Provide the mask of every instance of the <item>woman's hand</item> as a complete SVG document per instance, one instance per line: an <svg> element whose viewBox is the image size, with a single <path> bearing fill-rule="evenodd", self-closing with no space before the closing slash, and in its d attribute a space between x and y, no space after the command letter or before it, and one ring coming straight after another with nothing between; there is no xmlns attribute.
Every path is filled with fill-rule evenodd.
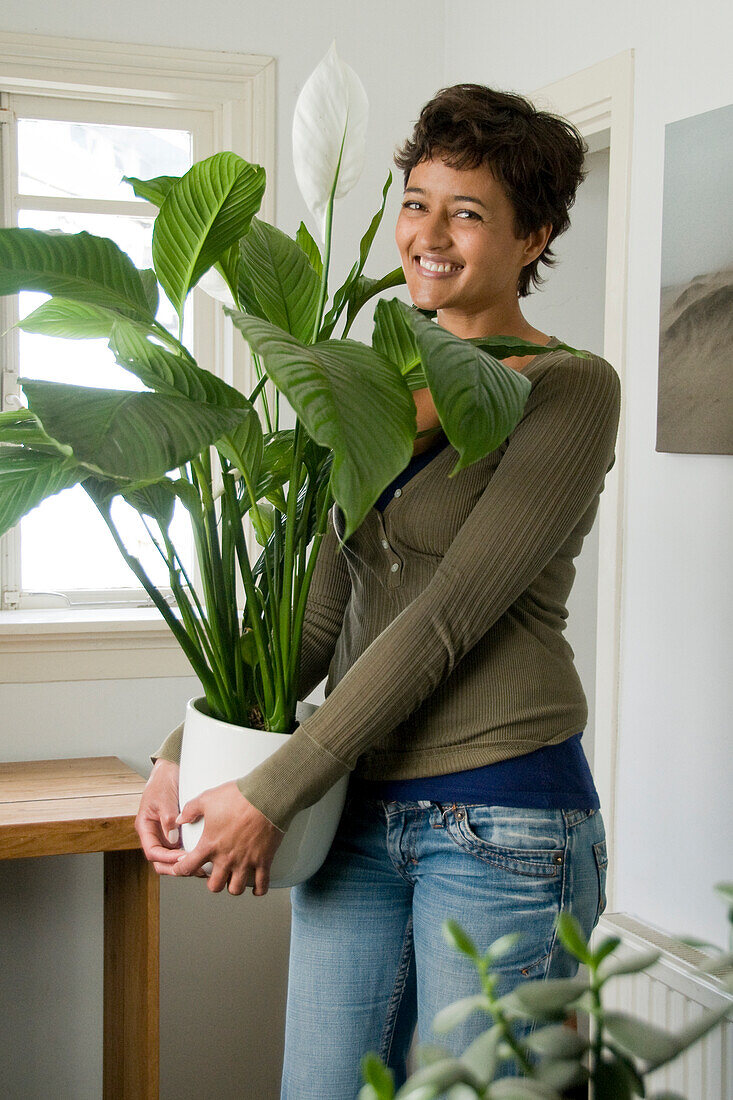
<svg viewBox="0 0 733 1100"><path fill-rule="evenodd" d="M158 873L172 875L180 853L179 829L176 824L179 807L178 795L179 765L159 758L155 763L141 798L135 825L145 855Z"/></svg>
<svg viewBox="0 0 733 1100"><path fill-rule="evenodd" d="M235 782L232 781L206 791L186 804L175 821L176 825L193 822L204 816L204 828L201 838L193 851L179 856L172 873L179 875L198 873L207 860L213 864L207 887L213 892L221 892L228 883L228 892L233 895L241 895L247 886L254 886L253 894L261 897L268 892L270 869L273 858L285 834L275 826L241 794Z"/></svg>

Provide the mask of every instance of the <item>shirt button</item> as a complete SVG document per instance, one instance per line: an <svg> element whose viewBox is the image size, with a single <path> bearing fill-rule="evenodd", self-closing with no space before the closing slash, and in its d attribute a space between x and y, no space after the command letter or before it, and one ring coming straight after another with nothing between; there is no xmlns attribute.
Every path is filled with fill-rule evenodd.
<svg viewBox="0 0 733 1100"><path fill-rule="evenodd" d="M399 564L396 562L390 566L392 572L397 572L399 569Z"/></svg>
<svg viewBox="0 0 733 1100"><path fill-rule="evenodd" d="M401 488L397 488L394 492L394 497L400 497L402 494L402 490Z"/></svg>
<svg viewBox="0 0 733 1100"><path fill-rule="evenodd" d="M381 543L381 544L383 548L388 549L389 545L388 540L382 538Z"/></svg>

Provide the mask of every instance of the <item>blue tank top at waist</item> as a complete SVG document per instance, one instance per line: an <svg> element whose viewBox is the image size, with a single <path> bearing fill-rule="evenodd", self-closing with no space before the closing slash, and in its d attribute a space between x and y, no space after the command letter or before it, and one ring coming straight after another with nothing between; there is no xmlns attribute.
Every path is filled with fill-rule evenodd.
<svg viewBox="0 0 733 1100"><path fill-rule="evenodd" d="M581 742L582 731L559 744L545 746L530 753L474 769L437 776L398 780L366 780L352 773L349 789L364 796L384 801L408 802L427 800L441 803L488 804L533 808L586 809L600 809L600 802Z"/></svg>

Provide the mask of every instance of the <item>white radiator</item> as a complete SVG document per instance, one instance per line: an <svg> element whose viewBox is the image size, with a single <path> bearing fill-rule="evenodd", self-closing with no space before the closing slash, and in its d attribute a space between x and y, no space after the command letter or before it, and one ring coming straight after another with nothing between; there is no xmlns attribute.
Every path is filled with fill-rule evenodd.
<svg viewBox="0 0 733 1100"><path fill-rule="evenodd" d="M602 993L604 1007L637 1016L668 1031L678 1031L686 1024L702 1016L706 1011L729 1005L729 1015L693 1046L668 1065L662 1067L645 1078L648 1095L664 1089L672 1090L691 1100L733 1100L733 995L713 976L699 974L694 968L710 960L709 956L624 913L605 913L592 935L591 946L595 947L600 939L613 934L621 939L623 946L617 949L617 955L654 949L661 951L660 959L650 968L637 974L623 975L609 981Z"/></svg>

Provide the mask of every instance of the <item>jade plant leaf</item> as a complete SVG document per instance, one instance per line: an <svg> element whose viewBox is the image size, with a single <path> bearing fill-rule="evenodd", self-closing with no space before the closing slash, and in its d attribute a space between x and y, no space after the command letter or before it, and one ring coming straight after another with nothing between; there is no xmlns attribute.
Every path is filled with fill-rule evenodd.
<svg viewBox="0 0 733 1100"><path fill-rule="evenodd" d="M144 284L138 271L128 256L111 240L94 236L86 232L67 234L22 228L0 228L0 295L14 294L22 290L40 291L67 299L95 304L147 323L152 322L154 318Z"/></svg>

